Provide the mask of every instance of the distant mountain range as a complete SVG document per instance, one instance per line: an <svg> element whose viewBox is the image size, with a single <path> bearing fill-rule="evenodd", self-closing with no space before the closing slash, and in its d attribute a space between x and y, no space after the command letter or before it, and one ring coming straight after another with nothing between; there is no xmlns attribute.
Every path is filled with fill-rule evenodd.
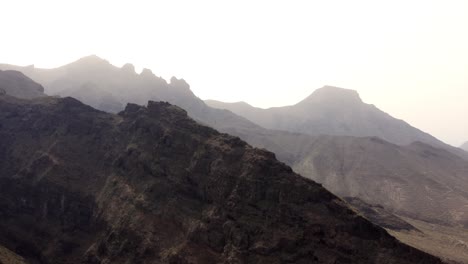
<svg viewBox="0 0 468 264"><path fill-rule="evenodd" d="M297 172L320 183L337 195L351 199L356 198L364 204L369 204L377 208L381 207L391 215L402 215L438 224L462 227L468 225L468 213L466 205L468 200L468 172L467 153L448 145L400 120L395 119L371 105L364 104L355 91L331 87L322 88L295 106L266 110L259 110L245 105L233 110L211 108L193 94L185 81L172 78L170 84L146 70L137 75L129 63L120 69L95 56L91 56L65 66L49 70L0 64L0 69L16 69L42 84L49 95L74 96L98 109L109 112L119 112L127 102L145 104L144 100L163 100L179 106L187 110L189 116L202 123L227 133L238 136L254 146L274 151L278 159L288 164ZM256 125L252 112L258 113L259 120L272 120ZM273 126L278 120L278 127L271 129L264 127ZM228 108L224 104L219 102L217 107ZM331 130L328 135L317 135ZM238 109L248 109L243 113Z"/></svg>
<svg viewBox="0 0 468 264"><path fill-rule="evenodd" d="M330 135L364 137L378 137L389 142L401 145L407 145L418 141L449 150L468 159L468 154L444 143L427 133L413 127L404 121L394 118L373 105L363 103L357 91L328 86L315 90L309 97L294 105L282 107L275 107L267 109L255 108L244 102L232 103L227 103L211 100L204 101L209 105L216 108L229 110L261 126L269 129L289 131L312 135Z"/></svg>

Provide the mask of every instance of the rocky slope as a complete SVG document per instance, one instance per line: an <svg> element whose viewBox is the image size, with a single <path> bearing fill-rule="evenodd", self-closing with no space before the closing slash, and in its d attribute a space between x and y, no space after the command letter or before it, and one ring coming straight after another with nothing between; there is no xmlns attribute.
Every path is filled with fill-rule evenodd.
<svg viewBox="0 0 468 264"><path fill-rule="evenodd" d="M427 221L468 227L468 171L468 162L449 151L418 142L407 146L400 146L374 137L366 138L331 136L311 136L302 134L276 131L272 133L255 134L236 130L232 130L231 134L239 135L252 145L259 147L266 147L277 154L279 159L287 163L297 172L322 184L329 190L342 197L357 197L369 204L381 205L392 212Z"/></svg>
<svg viewBox="0 0 468 264"><path fill-rule="evenodd" d="M287 166L275 160L273 153L251 147L239 139L200 125L188 117L184 110L166 103L151 102L145 107L130 104L118 116L98 111L71 98L44 98L28 101L0 95L0 243L33 263L441 263L437 259L400 243L383 230L357 215L340 200L319 185L296 174Z"/></svg>
<svg viewBox="0 0 468 264"><path fill-rule="evenodd" d="M409 223L396 215L392 214L381 205L375 205L369 204L356 197L344 197L345 201L357 210L368 219L372 222L377 224L380 226L390 230L403 232L404 231L411 231L420 232L419 230Z"/></svg>
<svg viewBox="0 0 468 264"><path fill-rule="evenodd" d="M13 252L1 246L0 247L0 264L25 264L24 259Z"/></svg>
<svg viewBox="0 0 468 264"><path fill-rule="evenodd" d="M38 97L45 96L44 92L44 88L40 85L24 75L23 73L16 71L9 70L5 71L0 70L0 94L6 94L20 98L29 99Z"/></svg>
<svg viewBox="0 0 468 264"><path fill-rule="evenodd" d="M453 155L446 155L446 151L427 146L417 151L408 152L407 148L388 143L380 144L380 140L361 139L352 137L332 136L320 137L297 133L265 129L227 110L215 109L207 106L191 92L187 84L183 80L172 79L170 84L152 74L147 70L138 75L129 63L120 69L97 57L91 56L59 68L47 70L30 67L19 67L0 64L0 68L16 68L36 80L43 82L47 92L81 97L70 92L75 90L85 94L80 99L103 110L114 112L122 108L128 98L137 103L142 103L145 97L156 99L160 98L179 105L188 111L189 116L218 130L238 136L252 145L274 151L278 158L306 176L322 183L335 193L343 197L351 196L372 205L374 209L383 206L389 211L387 215L410 212L412 217L429 221L463 226L466 222L466 195L459 191L460 186L466 186L468 176L459 158ZM440 154L421 160L420 156L433 151ZM360 101L359 96L350 91L351 102ZM397 155L397 159L381 153L401 153L406 156ZM437 169L435 164L425 167L428 163L439 164L448 170ZM99 103L100 98L112 98L109 103ZM361 158L353 156L356 147ZM184 89L175 88L175 85L184 86ZM367 183L374 187L366 190ZM385 192L380 192L378 188L385 188ZM419 193L422 197L413 200ZM353 169L349 169L349 164L353 164ZM94 90L105 92L91 92ZM433 172L426 173L427 169ZM452 163L457 165L450 167Z"/></svg>
<svg viewBox="0 0 468 264"><path fill-rule="evenodd" d="M312 135L330 135L364 137L378 137L392 143L400 145L407 145L417 141L444 148L458 155L468 159L468 153L447 145L434 137L410 125L402 120L397 119L382 111L373 105L365 104L356 91L328 86L315 90L309 97L294 105L283 107L277 107L266 109L256 108L244 103L226 103L210 100L205 101L208 105L216 108L229 110L261 126L269 129L289 131Z"/></svg>

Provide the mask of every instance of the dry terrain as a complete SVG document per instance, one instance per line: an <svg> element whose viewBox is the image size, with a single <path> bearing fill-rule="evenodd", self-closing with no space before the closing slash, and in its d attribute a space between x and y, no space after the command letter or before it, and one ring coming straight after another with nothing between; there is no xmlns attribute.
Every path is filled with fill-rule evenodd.
<svg viewBox="0 0 468 264"><path fill-rule="evenodd" d="M390 234L396 237L401 241L434 255L440 256L448 262L452 263L468 263L468 230L464 228L450 227L407 218L402 218L414 226L420 231L411 230L411 231L398 230L400 231L389 230Z"/></svg>
<svg viewBox="0 0 468 264"><path fill-rule="evenodd" d="M13 252L1 246L0 247L0 264L24 264L26 263L23 258L19 256Z"/></svg>

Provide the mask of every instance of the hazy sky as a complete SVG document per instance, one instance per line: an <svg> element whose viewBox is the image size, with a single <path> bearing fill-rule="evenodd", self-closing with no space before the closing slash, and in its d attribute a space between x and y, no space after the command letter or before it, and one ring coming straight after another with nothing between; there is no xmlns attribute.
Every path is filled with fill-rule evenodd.
<svg viewBox="0 0 468 264"><path fill-rule="evenodd" d="M39 67L56 67L87 55L96 54L119 66L131 61L138 69L145 67L167 79L173 75L188 80L195 94L204 99L214 99L233 102L242 100L259 107L281 106L296 103L325 84L358 90L365 102L374 104L383 110L453 145L459 145L468 139L468 0L414 1L329 1L285 1L221 1L134 1L42 1L0 0L0 21L1 27L0 62L23 65L34 64Z"/></svg>

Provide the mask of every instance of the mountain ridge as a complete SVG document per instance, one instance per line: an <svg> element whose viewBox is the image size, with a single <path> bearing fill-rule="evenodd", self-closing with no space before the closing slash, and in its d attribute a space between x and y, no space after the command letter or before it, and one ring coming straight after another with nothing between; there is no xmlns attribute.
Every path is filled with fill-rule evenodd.
<svg viewBox="0 0 468 264"><path fill-rule="evenodd" d="M348 208L346 204L318 184L296 174L284 164L275 160L273 153L251 147L240 139L201 125L188 117L185 110L167 103L149 102L147 107L129 103L124 110L117 115L96 110L72 98L40 98L29 101L7 96L0 96L0 216L0 243L30 261L45 263L142 263L146 262L169 263L345 263L441 263L439 259L400 243L385 231L369 222Z"/></svg>
<svg viewBox="0 0 468 264"><path fill-rule="evenodd" d="M407 145L419 141L447 149L458 155L468 159L468 153L444 143L431 135L412 126L403 120L395 118L371 104L367 104L362 101L357 91L330 86L325 86L316 90L310 95L296 104L287 106L263 109L240 103L225 103L213 100L205 100L208 105L216 108L229 110L265 128L314 135L331 135L344 136L367 137L375 136L399 145Z"/></svg>
<svg viewBox="0 0 468 264"><path fill-rule="evenodd" d="M44 86L45 92L49 95L71 96L97 109L108 112L115 113L122 111L127 103L133 103L141 105L145 105L148 100L167 101L188 110L190 116L198 121L216 128L222 131L227 124L254 130L260 129L260 127L244 118L227 111L209 107L191 91L189 84L185 80L172 77L169 82L157 76L149 69L143 69L139 75L129 70L127 64L120 68L111 64L106 60L95 55L91 55L57 68L49 69L42 69L31 66L24 67L5 64L0 64L0 69L11 69L23 72L27 76Z"/></svg>
<svg viewBox="0 0 468 264"><path fill-rule="evenodd" d="M425 184L419 184L417 179L430 182L438 191L428 193L429 197L437 200L441 190L465 186L465 182L460 183L454 175L467 175L458 157L446 156L446 151L424 145L410 149L410 147L400 146L375 137L366 138L339 136L314 136L293 132L266 129L227 110L211 108L193 94L181 92L159 79L149 70L143 70L140 76L133 73L129 65L121 68L111 67L109 72L102 75L84 74L64 71L62 67L50 70L37 69L34 73L38 79L49 79L49 84L58 87L62 85L84 91L89 95L82 101L92 105L96 97L90 92L94 89L104 90L121 98L113 100L119 103L118 107L112 108L108 105L101 104L99 109L109 112L117 112L123 109L123 101L128 93L139 94L139 97L132 97L134 102L140 104L144 98L167 101L185 109L190 117L201 123L241 138L254 146L274 151L278 159L286 163L307 177L322 183L342 197L355 196L369 204L386 207L390 214L412 212L411 216L435 223L464 224L463 216L460 221L456 219L457 213L464 204L464 195L456 191L452 204L443 199L430 205L439 207L433 212L427 209L427 201L423 199L414 200L406 199L404 203L395 199L395 193L426 193ZM376 149L398 153L402 152L409 156L400 159L392 165L384 160L372 161L372 155L362 160L362 165L357 161L355 155L348 156L353 141L359 149L369 149L370 153ZM371 175L367 174L367 180L364 186L369 182L374 186L386 186L387 192L365 192L353 186L362 184L362 178L350 169L348 158L355 167L365 169L375 169L375 163L386 169ZM427 156L423 161L436 164L459 164L438 175L433 173L425 175L420 156ZM339 188L335 188L324 181L325 177L347 183ZM444 204L450 203L451 212L440 211ZM399 190L402 181L408 182L409 186ZM182 82L181 90L191 88ZM399 167L405 167L405 173L399 173ZM440 176L449 179L440 183ZM381 184L387 177L390 184ZM406 181L407 176L410 180L413 176L416 180ZM328 162L334 156L335 163ZM408 164L408 161L418 161L414 164ZM394 173L401 174L395 178ZM92 68L83 70L89 72ZM443 257L449 257L443 252ZM58 78L60 82L54 83ZM118 83L122 80L124 85Z"/></svg>
<svg viewBox="0 0 468 264"><path fill-rule="evenodd" d="M126 83L136 85L131 91L155 89L150 95L158 99L164 99L187 110L189 115L196 120L217 129L240 137L255 146L264 148L274 151L280 159L299 171L305 176L325 184L330 189L343 197L358 196L357 193L346 191L334 187L352 188L347 186L327 184L324 177L328 172L318 177L315 167L316 163L313 158L318 154L314 149L317 145L327 152L346 141L366 142L367 139L340 137L333 138L325 136L319 137L265 129L226 110L212 109L192 93L184 95L167 86L166 80L160 82L151 82L151 87L139 87L140 82L128 82ZM103 64L97 68L114 69L109 73L105 73L104 77L97 75L85 76L89 79L78 79L78 81L85 82L95 80L103 85L107 83L106 78L114 73L124 74L123 78L116 76L112 79L127 78L120 68L113 66L107 61L94 56L67 65L68 68L81 68L75 65L83 63L90 64L96 63ZM345 100L358 104L363 103L356 91L327 86L308 98L307 101L325 98L333 101L337 94L344 94L344 98L351 98ZM377 196L373 198L377 201L370 201L370 197L363 194L359 194L363 200L371 204L378 201L382 202L386 200L392 201L388 195L383 197ZM190 90L189 86L185 81L172 78L170 82L182 89ZM420 176L423 171L419 166L409 166L405 177L409 177L410 170ZM396 149L407 152L406 148L401 149L395 146L383 144L385 151L392 151ZM387 203L381 204L392 210L401 210L397 203L391 204ZM466 174L460 166L456 166L458 172L449 170L453 176L457 173ZM147 73L152 80L163 80L157 78L148 69ZM377 147L381 140L376 138L369 141ZM417 160L420 153L415 152L409 160ZM348 181L358 180L357 175L350 175ZM389 171L396 170L391 168L382 161L380 161ZM450 189L460 184L448 183ZM329 145L317 144L318 140L322 140ZM420 151L432 151L424 146ZM444 221L453 222L452 218L448 217ZM56 71L65 71L63 66ZM71 76L80 75L71 71ZM392 177L390 173L381 177ZM95 71L88 67L85 71ZM336 164L338 169L344 165ZM401 167L403 164L397 164L396 168ZM424 214L415 216L424 218ZM121 68L131 68L129 65ZM402 211L412 211L408 208ZM157 86L163 82L164 86ZM400 162L406 162L402 158ZM87 86L82 85L80 89ZM421 189L423 187L413 186ZM114 84L111 81L108 85ZM106 110L104 106L101 110ZM437 215L436 219L441 217Z"/></svg>

